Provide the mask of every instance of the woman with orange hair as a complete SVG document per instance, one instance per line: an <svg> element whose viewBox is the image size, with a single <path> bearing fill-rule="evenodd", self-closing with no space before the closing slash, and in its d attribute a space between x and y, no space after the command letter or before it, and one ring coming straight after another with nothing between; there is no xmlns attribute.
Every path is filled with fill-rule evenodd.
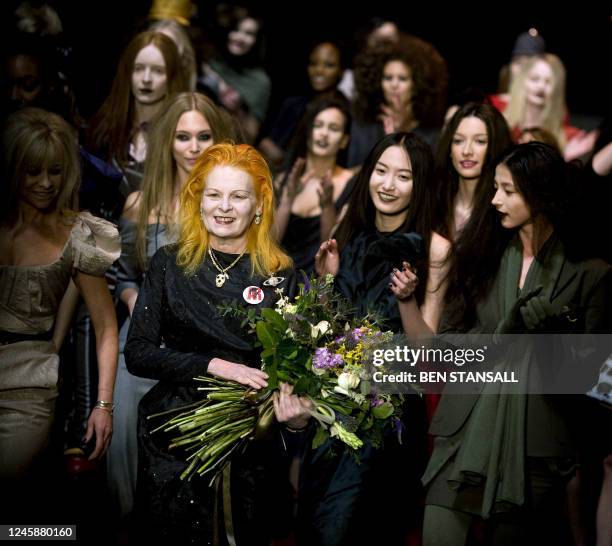
<svg viewBox="0 0 612 546"><path fill-rule="evenodd" d="M168 452L169 437L162 433L151 434L153 426L147 416L190 404L201 398L193 378L204 373L237 382L257 390L266 386L267 375L259 369L260 359L251 340L242 333L239 319L222 317L217 306L243 304L259 308L273 306L281 293L292 296L295 283L290 258L283 253L274 238L272 230L274 207L271 174L262 156L249 145L216 144L207 149L193 168L180 197L180 222L178 243L161 248L153 257L135 307L125 349L126 362L130 373L160 381L143 397L139 407L139 469L136 513L141 532L157 543L163 537L174 544L209 542L219 533L233 534L237 544L268 544L273 530L270 524L269 511L286 509L291 503L278 503L282 496L273 485L281 484L283 460L274 440L251 442L245 453L236 453L231 464L231 510L208 483L202 480L182 481L179 476L186 467L186 454L176 450ZM275 417L293 431L305 428L310 418L305 403L283 386Z"/></svg>

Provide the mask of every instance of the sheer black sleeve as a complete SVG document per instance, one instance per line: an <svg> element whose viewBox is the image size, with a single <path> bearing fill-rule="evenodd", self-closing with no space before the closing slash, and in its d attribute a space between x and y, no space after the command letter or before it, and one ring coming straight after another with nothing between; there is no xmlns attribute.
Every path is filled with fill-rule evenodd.
<svg viewBox="0 0 612 546"><path fill-rule="evenodd" d="M206 373L208 365L212 357L210 354L180 351L163 346L164 332L163 320L166 285L166 275L170 269L169 265L174 258L164 247L156 252L151 261L136 303L124 351L128 370L135 375L170 382L184 383L193 381L193 377Z"/></svg>

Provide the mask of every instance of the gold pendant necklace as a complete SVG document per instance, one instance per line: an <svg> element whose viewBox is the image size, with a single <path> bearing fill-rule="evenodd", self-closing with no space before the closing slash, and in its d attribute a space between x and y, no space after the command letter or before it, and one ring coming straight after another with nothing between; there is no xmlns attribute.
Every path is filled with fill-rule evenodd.
<svg viewBox="0 0 612 546"><path fill-rule="evenodd" d="M235 265L246 252L246 248L242 252L230 265L224 268L221 267L213 253L211 248L209 245L208 249L208 253L214 266L219 272L215 278L215 283L217 288L221 288L224 284L229 278L228 271Z"/></svg>

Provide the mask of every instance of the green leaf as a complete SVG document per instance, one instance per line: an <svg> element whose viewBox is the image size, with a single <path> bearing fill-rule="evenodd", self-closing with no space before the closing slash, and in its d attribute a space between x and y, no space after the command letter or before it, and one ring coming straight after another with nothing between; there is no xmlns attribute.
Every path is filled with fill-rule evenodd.
<svg viewBox="0 0 612 546"><path fill-rule="evenodd" d="M382 404L373 408L372 413L376 419L387 419L394 413L394 407L390 402L386 402Z"/></svg>
<svg viewBox="0 0 612 546"><path fill-rule="evenodd" d="M263 321L259 321L256 326L257 336L259 340L262 344L265 349L271 349L275 347L278 339L273 330Z"/></svg>
<svg viewBox="0 0 612 546"><path fill-rule="evenodd" d="M315 449L319 447L325 443L329 437L329 432L323 428L319 426L315 435L312 441L312 448Z"/></svg>
<svg viewBox="0 0 612 546"><path fill-rule="evenodd" d="M261 352L261 356L263 359L267 359L272 356L274 356L276 352L274 348L270 348L266 349Z"/></svg>
<svg viewBox="0 0 612 546"><path fill-rule="evenodd" d="M371 393L371 383L370 381L362 380L360 383L360 390L361 394L368 395Z"/></svg>
<svg viewBox="0 0 612 546"><path fill-rule="evenodd" d="M296 394L300 395L305 393L308 392L308 388L309 382L307 377L303 376L295 383L293 392Z"/></svg>
<svg viewBox="0 0 612 546"><path fill-rule="evenodd" d="M261 311L261 315L266 321L272 325L274 329L284 334L288 327L288 324L282 316L271 308L263 308Z"/></svg>

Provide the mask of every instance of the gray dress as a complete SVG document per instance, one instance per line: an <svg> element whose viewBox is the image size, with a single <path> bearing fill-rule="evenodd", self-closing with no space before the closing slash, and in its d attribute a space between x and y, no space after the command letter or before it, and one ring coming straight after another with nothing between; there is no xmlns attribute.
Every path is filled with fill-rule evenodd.
<svg viewBox="0 0 612 546"><path fill-rule="evenodd" d="M113 225L84 211L70 219L74 223L69 237L58 259L49 264L40 266L0 265L0 377L0 481L17 479L28 475L48 444L54 418L57 393L59 358L51 337L60 304L75 270L91 275L102 276L119 255L119 237Z"/></svg>
<svg viewBox="0 0 612 546"><path fill-rule="evenodd" d="M115 402L113 439L107 454L107 475L110 492L121 516L125 517L132 511L136 489L138 456L137 435L138 405L141 399L157 381L132 375L128 371L125 363L124 348L130 323L129 316L122 325L119 334L119 357L114 401ZM119 224L122 243L122 252L118 261L117 290L118 298L126 288L139 289L145 273L139 265L136 255L136 223L122 219ZM175 241L166 225L157 223L147 225L146 242L147 259L151 258L159 248Z"/></svg>

